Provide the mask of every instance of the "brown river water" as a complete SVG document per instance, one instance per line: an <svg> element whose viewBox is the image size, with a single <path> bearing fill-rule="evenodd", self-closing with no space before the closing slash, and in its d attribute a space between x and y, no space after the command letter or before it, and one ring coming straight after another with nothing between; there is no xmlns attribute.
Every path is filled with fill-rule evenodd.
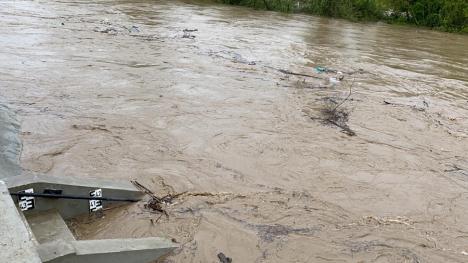
<svg viewBox="0 0 468 263"><path fill-rule="evenodd" d="M161 236L175 240L181 246L162 262L220 262L216 255L221 251L235 262L468 262L468 36L383 24L362 24L304 15L290 15L206 3L167 1L108 1L1 0L0 5L0 99L14 111L21 124L22 153L21 164L25 170L59 176L97 177L124 180L135 179L159 195L185 192L166 207L168 217L146 210L143 202L108 210L102 218L84 217L69 223L79 239ZM341 128L325 120L325 109L338 106L344 120ZM339 71L317 72L316 65Z"/></svg>

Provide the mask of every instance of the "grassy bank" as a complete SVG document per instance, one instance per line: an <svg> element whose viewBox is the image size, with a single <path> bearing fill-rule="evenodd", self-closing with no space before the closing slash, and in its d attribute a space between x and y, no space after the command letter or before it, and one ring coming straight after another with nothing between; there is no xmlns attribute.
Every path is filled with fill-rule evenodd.
<svg viewBox="0 0 468 263"><path fill-rule="evenodd" d="M468 33L468 0L218 0L224 3L234 5L242 5L262 9L286 12L299 12L347 19L355 21L386 21L390 23L402 23L428 27L440 30L452 32L461 32Z"/></svg>

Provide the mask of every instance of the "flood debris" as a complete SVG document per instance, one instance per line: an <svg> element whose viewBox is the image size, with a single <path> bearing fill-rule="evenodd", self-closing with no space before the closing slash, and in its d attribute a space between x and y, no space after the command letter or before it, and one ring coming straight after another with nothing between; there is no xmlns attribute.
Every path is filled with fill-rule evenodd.
<svg viewBox="0 0 468 263"><path fill-rule="evenodd" d="M232 258L226 256L224 253L220 252L217 256L220 262L221 263L232 263Z"/></svg>
<svg viewBox="0 0 468 263"><path fill-rule="evenodd" d="M349 92L346 98L345 98L339 102L336 98L331 97L327 97L323 100L325 100L323 107L320 110L320 117L311 116L311 118L315 120L321 120L324 124L336 126L342 130L342 132L350 136L355 136L356 134L349 126L348 124L350 112L347 108L343 106L350 98L352 94L352 89L355 79L353 81L349 87Z"/></svg>
<svg viewBox="0 0 468 263"><path fill-rule="evenodd" d="M359 69L352 71L347 72L343 72L343 74L351 75L358 74L362 74L366 73L369 74L369 72L366 72L364 69L360 68Z"/></svg>
<svg viewBox="0 0 468 263"><path fill-rule="evenodd" d="M191 33L196 32L199 30L197 29L185 29L183 30L183 34L182 38L194 39L197 37Z"/></svg>
<svg viewBox="0 0 468 263"><path fill-rule="evenodd" d="M174 200L183 197L181 196L204 197L215 197L227 195L228 194L222 193L196 192L188 192L186 191L178 193L170 193L162 197L157 196L150 190L137 181L133 179L132 184L136 187L142 192L151 198L144 204L144 208L154 212L158 212L163 214L167 217L169 216L165 208L168 205L174 204ZM235 197L246 197L244 196L238 195Z"/></svg>
<svg viewBox="0 0 468 263"><path fill-rule="evenodd" d="M331 88L345 79L345 75L352 75L356 73L363 73L365 72L361 69L354 71L346 72L328 68L320 66L315 67L315 74L304 73L300 72L296 72L288 70L269 66L264 67L275 70L286 75L291 75L301 77L325 80Z"/></svg>
<svg viewBox="0 0 468 263"><path fill-rule="evenodd" d="M187 191L176 193L172 190L171 193L165 195L161 197L156 196L152 191L135 180L132 181L132 183L143 193L149 196L150 198L145 205L145 208L159 212L164 213L167 211L162 207L175 204L175 200L180 199L184 197L213 197L230 200L237 198L246 198L246 195L232 193L222 192L217 193L205 192L189 192ZM172 187L168 185L163 182L164 185L172 189Z"/></svg>
<svg viewBox="0 0 468 263"><path fill-rule="evenodd" d="M109 27L101 28L97 27L93 29L94 32L103 33L112 35L116 35L118 33L117 29L116 29L113 27Z"/></svg>
<svg viewBox="0 0 468 263"><path fill-rule="evenodd" d="M75 124L74 124L70 127L77 130L100 131L104 131L103 132L111 133L111 131L110 130L106 128L106 126L101 124L93 125Z"/></svg>
<svg viewBox="0 0 468 263"><path fill-rule="evenodd" d="M358 69L353 71L342 71L334 69L329 68L324 66L316 66L314 68L317 73L333 73L341 75L347 74L345 75L362 74L366 72L362 69Z"/></svg>
<svg viewBox="0 0 468 263"><path fill-rule="evenodd" d="M305 89L326 89L330 87L329 85L314 85L316 86L310 85L302 85L301 87Z"/></svg>
<svg viewBox="0 0 468 263"><path fill-rule="evenodd" d="M256 65L257 63L256 61L247 59L242 55L236 52L232 51L224 51L226 50L218 51L214 51L210 50L208 53L209 56L213 56L214 57L227 59L235 63L238 63L250 65Z"/></svg>
<svg viewBox="0 0 468 263"><path fill-rule="evenodd" d="M264 66L266 67L275 70L279 72L287 75L291 75L305 77L313 78L317 79L321 79L323 80L325 78L318 76L311 75L309 74L293 72L288 70L272 67L268 66Z"/></svg>
<svg viewBox="0 0 468 263"><path fill-rule="evenodd" d="M409 218L401 216L398 216L393 218L387 217L370 216L366 216L362 219L365 224L380 225L400 224L408 226L410 226L414 224Z"/></svg>
<svg viewBox="0 0 468 263"><path fill-rule="evenodd" d="M124 25L116 23L110 21L105 19L98 22L99 26L94 27L93 31L95 32L108 34L113 35L121 34L123 33L127 33L131 35L134 33L138 33L140 32L140 28L138 26L134 25ZM87 21L83 21L81 22L85 22Z"/></svg>
<svg viewBox="0 0 468 263"><path fill-rule="evenodd" d="M398 106L405 107L409 107L417 111L424 111L428 110L430 105L428 100L425 98L394 98L392 99L388 98L383 100L383 103L386 105Z"/></svg>
<svg viewBox="0 0 468 263"><path fill-rule="evenodd" d="M138 39L145 41L157 41L164 42L159 35L153 34L132 34L132 36Z"/></svg>
<svg viewBox="0 0 468 263"><path fill-rule="evenodd" d="M158 197L150 190L146 187L141 184L137 181L133 180L130 182L142 192L150 197L150 198L144 206L146 210L147 209L148 209L152 211L156 211L161 213L169 217L168 213L166 211L163 207L165 205L163 199Z"/></svg>
<svg viewBox="0 0 468 263"><path fill-rule="evenodd" d="M335 70L329 69L325 67L319 66L317 66L313 69L315 69L317 73L337 73L337 71Z"/></svg>
<svg viewBox="0 0 468 263"><path fill-rule="evenodd" d="M328 100L324 107L320 111L322 116L318 119L322 120L326 124L330 124L339 128L346 134L350 136L356 136L355 132L349 127L348 123L349 119L350 111L343 107L339 107L334 100Z"/></svg>
<svg viewBox="0 0 468 263"><path fill-rule="evenodd" d="M136 33L140 32L140 31L139 27L138 27L134 25L130 27L123 26L124 28L128 30L129 33Z"/></svg>
<svg viewBox="0 0 468 263"><path fill-rule="evenodd" d="M330 83L325 82L321 83L311 83L307 81L304 79L300 80L299 80L294 83L295 85L293 86L299 89L310 89L314 90L323 89L328 89L333 87L335 85Z"/></svg>

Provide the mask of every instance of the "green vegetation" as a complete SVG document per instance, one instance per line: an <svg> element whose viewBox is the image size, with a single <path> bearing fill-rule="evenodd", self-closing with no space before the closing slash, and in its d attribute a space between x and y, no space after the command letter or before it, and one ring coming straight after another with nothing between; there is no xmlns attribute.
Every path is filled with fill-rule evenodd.
<svg viewBox="0 0 468 263"><path fill-rule="evenodd" d="M262 9L273 10L285 12L301 12L353 20L380 20L390 22L411 24L433 28L446 31L468 33L468 0L219 0L225 3L235 5L242 5Z"/></svg>

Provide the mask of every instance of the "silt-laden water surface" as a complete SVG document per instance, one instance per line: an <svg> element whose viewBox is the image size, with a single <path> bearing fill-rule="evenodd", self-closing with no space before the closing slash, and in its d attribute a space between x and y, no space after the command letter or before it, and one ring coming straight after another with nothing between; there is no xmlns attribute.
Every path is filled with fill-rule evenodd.
<svg viewBox="0 0 468 263"><path fill-rule="evenodd" d="M382 24L362 24L303 15L288 15L206 3L170 1L6 1L0 2L0 100L12 109L20 120L23 145L21 164L25 170L60 176L98 177L125 180L135 179L159 195L185 192L167 206L168 217L144 210L144 202L107 211L101 219L85 217L69 223L79 239L162 236L174 239L181 246L164 262L219 262L216 255L221 251L235 262L468 262L468 75L467 36ZM342 118L332 122L323 119L337 106Z"/></svg>

